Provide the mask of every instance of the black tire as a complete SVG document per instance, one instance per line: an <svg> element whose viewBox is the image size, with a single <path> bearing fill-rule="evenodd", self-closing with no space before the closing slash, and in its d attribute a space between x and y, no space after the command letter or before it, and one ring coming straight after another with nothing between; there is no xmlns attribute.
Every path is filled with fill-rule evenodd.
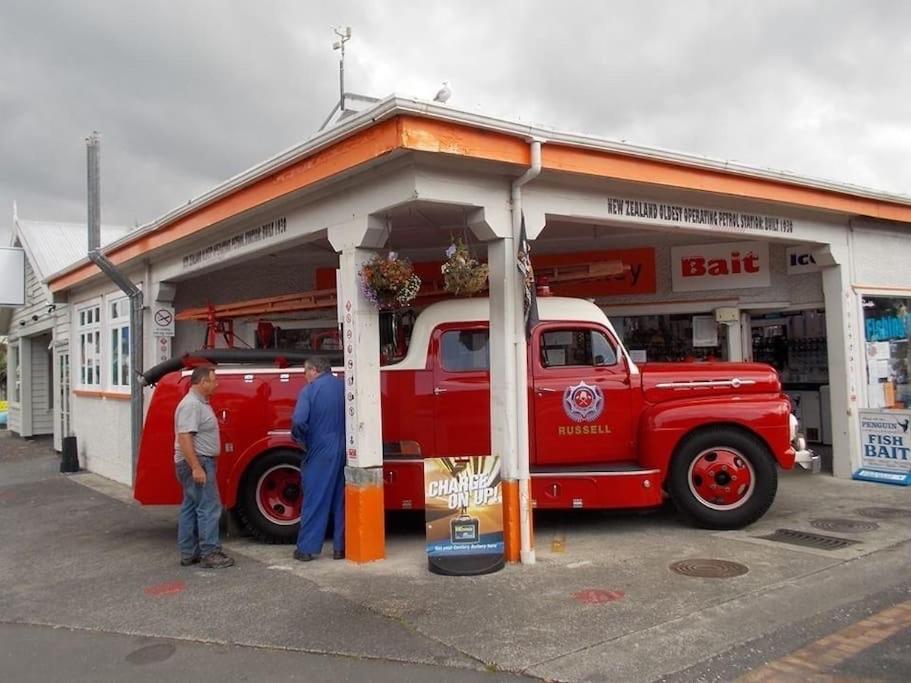
<svg viewBox="0 0 911 683"><path fill-rule="evenodd" d="M756 436L731 427L715 427L696 432L681 443L673 457L668 484L668 491L678 510L698 526L713 529L739 529L756 521L770 508L777 491L777 466L766 445Z"/></svg>
<svg viewBox="0 0 911 683"><path fill-rule="evenodd" d="M300 470L301 452L289 449L280 449L265 453L250 464L244 475L238 495L238 517L254 537L263 542L273 544L288 544L296 542L299 526L299 511L303 496L300 480ZM297 515L293 514L292 504L298 502Z"/></svg>

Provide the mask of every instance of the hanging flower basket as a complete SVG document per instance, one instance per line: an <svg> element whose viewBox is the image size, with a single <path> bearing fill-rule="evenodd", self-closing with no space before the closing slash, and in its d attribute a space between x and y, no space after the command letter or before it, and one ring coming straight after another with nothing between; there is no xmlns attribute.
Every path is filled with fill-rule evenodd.
<svg viewBox="0 0 911 683"><path fill-rule="evenodd" d="M446 251L447 259L440 268L444 278L444 289L448 292L457 295L471 296L482 291L487 287L488 267L470 256L468 248L461 239L457 239Z"/></svg>
<svg viewBox="0 0 911 683"><path fill-rule="evenodd" d="M416 297L421 285L420 279L415 273L412 265L408 259L401 258L394 252L389 252L388 257L376 256L362 266L359 275L361 289L364 296L382 310L390 310L406 306Z"/></svg>

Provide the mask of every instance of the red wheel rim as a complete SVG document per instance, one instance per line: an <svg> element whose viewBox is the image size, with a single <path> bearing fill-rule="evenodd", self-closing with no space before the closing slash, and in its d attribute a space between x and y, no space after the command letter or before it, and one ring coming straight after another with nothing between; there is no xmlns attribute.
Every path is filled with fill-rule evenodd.
<svg viewBox="0 0 911 683"><path fill-rule="evenodd" d="M302 502L302 495L300 475L299 469L289 465L278 465L271 468L262 474L256 484L256 500L259 511L269 521L278 525L291 525L299 522Z"/></svg>
<svg viewBox="0 0 911 683"><path fill-rule="evenodd" d="M696 456L689 467L688 480L690 491L702 505L714 510L730 510L738 508L747 502L751 496L755 487L755 472L749 460L734 448L722 447L707 449Z"/></svg>

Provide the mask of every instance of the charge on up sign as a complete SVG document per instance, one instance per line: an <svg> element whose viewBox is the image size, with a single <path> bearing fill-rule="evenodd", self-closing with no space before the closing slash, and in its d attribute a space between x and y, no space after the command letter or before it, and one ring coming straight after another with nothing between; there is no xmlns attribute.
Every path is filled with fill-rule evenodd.
<svg viewBox="0 0 911 683"><path fill-rule="evenodd" d="M671 251L672 283L674 292L698 291L760 287L768 287L770 283L770 269L768 244L761 242L734 242L717 244L673 247Z"/></svg>
<svg viewBox="0 0 911 683"><path fill-rule="evenodd" d="M484 574L502 569L504 565L504 547L500 456L476 456L460 458L428 458L424 460L426 543L429 569L435 573L451 575Z"/></svg>
<svg viewBox="0 0 911 683"><path fill-rule="evenodd" d="M911 411L887 411L863 410L858 412L860 417L861 451L862 467L853 474L854 478L859 479L907 486L911 484Z"/></svg>

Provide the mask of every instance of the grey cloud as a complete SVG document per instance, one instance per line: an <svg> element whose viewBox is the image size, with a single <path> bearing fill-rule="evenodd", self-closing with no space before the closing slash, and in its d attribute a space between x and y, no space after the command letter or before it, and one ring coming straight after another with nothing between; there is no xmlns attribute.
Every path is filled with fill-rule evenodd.
<svg viewBox="0 0 911 683"><path fill-rule="evenodd" d="M897 1L846 2L689 0L685 2L581 2L339 3L177 1L157 2L0 2L0 226L6 225L13 198L26 218L84 219L84 137L94 129L102 131L104 222L126 224L149 221L223 180L313 134L337 97L337 57L329 24L353 25L346 82L350 90L376 96L398 93L430 98L444 79L452 82L452 105L578 131L907 193L911 184L908 81L910 5Z"/></svg>

